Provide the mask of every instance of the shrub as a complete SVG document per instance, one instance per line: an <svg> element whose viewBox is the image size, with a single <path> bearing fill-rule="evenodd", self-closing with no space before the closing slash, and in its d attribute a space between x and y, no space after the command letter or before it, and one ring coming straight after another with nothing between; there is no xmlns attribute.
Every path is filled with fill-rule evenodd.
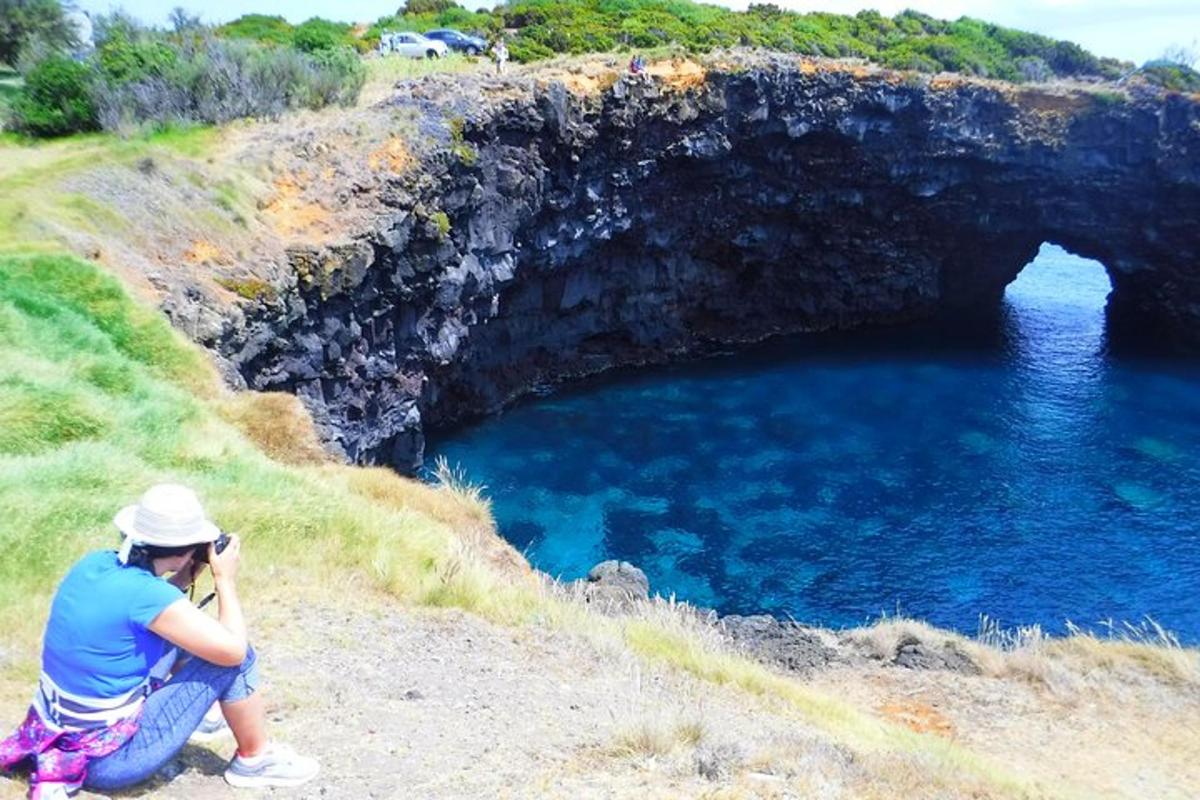
<svg viewBox="0 0 1200 800"><path fill-rule="evenodd" d="M1200 92L1200 73L1186 65L1160 62L1152 62L1141 69L1139 73L1147 82L1171 91L1190 92Z"/></svg>
<svg viewBox="0 0 1200 800"><path fill-rule="evenodd" d="M39 41L50 49L66 49L77 44L75 28L65 19L62 7L57 0L0 0L0 63L15 67L23 51L34 41Z"/></svg>
<svg viewBox="0 0 1200 800"><path fill-rule="evenodd" d="M248 14L219 27L215 31L218 36L237 39L247 39L274 45L289 45L293 43L294 27L281 16L273 16L258 14Z"/></svg>
<svg viewBox="0 0 1200 800"><path fill-rule="evenodd" d="M109 38L98 48L97 57L99 65L105 77L111 81L122 82L142 79L150 76L166 74L177 62L177 51L164 42L128 35L123 32Z"/></svg>
<svg viewBox="0 0 1200 800"><path fill-rule="evenodd" d="M168 68L138 80L102 83L96 87L99 124L111 131L143 123L165 126L178 123L219 123L246 117L274 118L291 108L320 108L333 103L348 105L355 102L365 81L365 69L357 55L343 46L309 55L288 47L264 46L252 41L205 37L176 51L177 57Z"/></svg>
<svg viewBox="0 0 1200 800"><path fill-rule="evenodd" d="M13 102L10 112L13 129L37 136L57 136L75 132L95 130L97 126L97 111L91 95L92 77L89 68L65 56L53 55L37 63L24 77L25 83Z"/></svg>
<svg viewBox="0 0 1200 800"><path fill-rule="evenodd" d="M409 14L413 15L424 14L434 14L446 11L457 6L454 0L409 0L398 10L397 15L402 15Z"/></svg>
<svg viewBox="0 0 1200 800"><path fill-rule="evenodd" d="M436 228L439 240L444 240L449 234L451 230L451 222L446 212L439 210L430 215L430 218L433 222Z"/></svg>
<svg viewBox="0 0 1200 800"><path fill-rule="evenodd" d="M342 46L317 52L311 57L315 68L309 82L309 97L307 105L314 108L335 104L349 106L355 103L366 79L366 69L356 52L348 47Z"/></svg>
<svg viewBox="0 0 1200 800"><path fill-rule="evenodd" d="M1049 79L1053 74L1048 64L1040 56L1026 56L1016 59L1016 66L1019 78L1024 81L1035 82L1043 82Z"/></svg>
<svg viewBox="0 0 1200 800"><path fill-rule="evenodd" d="M292 41L293 45L299 50L309 53L331 50L345 46L353 46L354 38L351 33L351 27L346 24L333 22L314 16L294 29Z"/></svg>

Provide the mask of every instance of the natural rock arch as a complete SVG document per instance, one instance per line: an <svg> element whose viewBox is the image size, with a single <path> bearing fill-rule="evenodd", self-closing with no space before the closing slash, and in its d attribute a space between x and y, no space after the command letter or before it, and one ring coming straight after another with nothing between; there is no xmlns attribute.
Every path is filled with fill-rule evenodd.
<svg viewBox="0 0 1200 800"><path fill-rule="evenodd" d="M371 233L333 253L335 281L302 280L281 298L270 347L250 327L227 337L220 347L255 388L288 388L304 397L330 440L355 461L387 461L405 470L420 462L423 428L485 413L544 383L776 334L913 320L946 308L991 306L1046 240L1105 264L1112 282L1111 315L1133 327L1160 329L1177 346L1200 345L1200 114L1195 101L1177 96L1136 100L1101 92L1063 92L812 66L793 59L710 72L704 85L677 89L655 76L625 76L599 95L576 96L563 84L511 78L496 98L494 81L401 88L396 103L426 107L440 89L468 117L440 154L424 163L420 179L387 196L390 212Z"/></svg>

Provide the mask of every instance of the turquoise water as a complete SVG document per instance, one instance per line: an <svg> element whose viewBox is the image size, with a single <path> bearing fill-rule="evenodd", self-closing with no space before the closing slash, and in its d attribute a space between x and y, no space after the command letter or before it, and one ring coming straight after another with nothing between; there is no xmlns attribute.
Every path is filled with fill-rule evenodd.
<svg viewBox="0 0 1200 800"><path fill-rule="evenodd" d="M997 319L796 339L738 354L596 382L525 404L436 443L433 452L463 466L471 480L487 485L502 532L541 569L570 580L605 558L627 559L645 569L655 590L728 613L766 612L830 626L854 625L897 610L970 633L982 612L1006 625L1038 623L1059 632L1067 619L1086 626L1150 616L1189 641L1200 641L1200 367L1194 362L1114 358L1105 351L1103 303L1110 286L1101 266L1046 245L1009 289Z"/></svg>

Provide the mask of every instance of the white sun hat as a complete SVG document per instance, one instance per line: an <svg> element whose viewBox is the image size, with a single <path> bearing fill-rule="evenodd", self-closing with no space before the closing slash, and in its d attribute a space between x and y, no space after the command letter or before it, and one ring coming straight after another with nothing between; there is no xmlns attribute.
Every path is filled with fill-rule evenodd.
<svg viewBox="0 0 1200 800"><path fill-rule="evenodd" d="M221 530L207 518L196 494L189 488L175 484L158 484L147 490L136 504L121 509L114 518L114 525L126 536L120 551L122 563L127 561L129 550L136 544L176 547L217 541Z"/></svg>

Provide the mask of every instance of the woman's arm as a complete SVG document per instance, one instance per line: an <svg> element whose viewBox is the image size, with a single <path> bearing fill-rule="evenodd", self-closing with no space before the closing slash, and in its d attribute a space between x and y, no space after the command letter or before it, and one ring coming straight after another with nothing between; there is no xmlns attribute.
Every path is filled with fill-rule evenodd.
<svg viewBox="0 0 1200 800"><path fill-rule="evenodd" d="M248 645L246 628L236 590L236 576L240 553L240 538L233 534L228 545L221 554L216 554L210 545L209 562L213 573L219 608L218 619L214 619L191 604L185 597L168 606L149 624L149 629L176 645L198 657L222 666L237 666L245 659Z"/></svg>
<svg viewBox="0 0 1200 800"><path fill-rule="evenodd" d="M151 623L149 629L177 646L202 659L221 666L237 666L245 659L247 645L244 628L240 635L197 608L186 598L181 598L164 609ZM222 609L226 605L222 597Z"/></svg>

